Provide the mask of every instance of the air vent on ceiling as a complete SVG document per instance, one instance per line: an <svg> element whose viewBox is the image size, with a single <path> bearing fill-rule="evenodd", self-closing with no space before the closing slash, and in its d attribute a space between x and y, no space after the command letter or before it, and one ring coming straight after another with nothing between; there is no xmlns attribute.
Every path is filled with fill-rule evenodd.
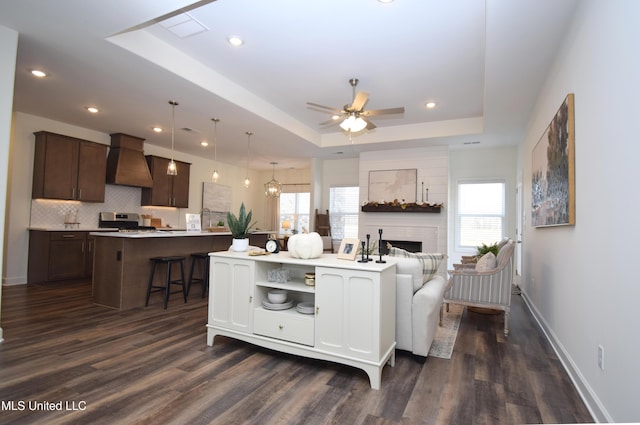
<svg viewBox="0 0 640 425"><path fill-rule="evenodd" d="M179 38L186 38L210 30L205 26L187 13L183 13L160 22L160 24Z"/></svg>

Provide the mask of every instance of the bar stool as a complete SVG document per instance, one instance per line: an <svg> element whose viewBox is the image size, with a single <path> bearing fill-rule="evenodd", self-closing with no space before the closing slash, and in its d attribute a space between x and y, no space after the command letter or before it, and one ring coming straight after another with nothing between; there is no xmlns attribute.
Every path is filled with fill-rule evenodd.
<svg viewBox="0 0 640 425"><path fill-rule="evenodd" d="M182 287L182 291L185 303L187 302L187 290L185 285L184 270L184 265L185 257L181 256L165 256L161 257L154 257L150 258L152 265L148 286L145 306L148 306L150 296L151 292L164 291L164 309L167 308L171 285L179 285ZM166 277L164 286L153 285L154 277L156 266L164 263L166 267ZM180 273L181 279L171 280L171 272L173 264L178 264L180 267Z"/></svg>
<svg viewBox="0 0 640 425"><path fill-rule="evenodd" d="M187 297L190 292L191 284L195 282L201 282L202 286L202 298L204 298L208 288L209 278L209 257L208 252L200 252L196 253L191 253L191 262L189 278L187 289ZM195 267L197 263L202 263L202 276L193 278Z"/></svg>

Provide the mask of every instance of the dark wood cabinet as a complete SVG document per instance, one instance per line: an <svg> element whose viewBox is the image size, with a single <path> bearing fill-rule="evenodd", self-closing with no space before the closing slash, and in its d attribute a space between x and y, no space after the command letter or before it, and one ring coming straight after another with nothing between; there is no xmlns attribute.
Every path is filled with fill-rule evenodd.
<svg viewBox="0 0 640 425"><path fill-rule="evenodd" d="M77 279L85 277L85 260L86 238L85 232L51 232L49 242L48 275L48 280L53 281L60 280Z"/></svg>
<svg viewBox="0 0 640 425"><path fill-rule="evenodd" d="M28 283L79 279L84 278L90 278L92 274L94 257L95 237L84 231L51 231L31 230L29 244Z"/></svg>
<svg viewBox="0 0 640 425"><path fill-rule="evenodd" d="M32 198L72 200L91 202L104 202L105 191L107 146L105 145L44 131L34 133L36 137L34 159L34 169L32 193Z"/></svg>
<svg viewBox="0 0 640 425"><path fill-rule="evenodd" d="M92 277L93 271L94 259L95 243L96 237L91 235L87 233L86 238L86 242L84 254L85 261L84 268L84 276L88 278Z"/></svg>
<svg viewBox="0 0 640 425"><path fill-rule="evenodd" d="M167 167L171 159L149 155L145 157L153 180L153 188L143 188L141 195L141 205L146 206L167 206L183 208L188 208L189 198L189 186L190 164L179 161L175 161L177 168L177 175L173 176L167 175Z"/></svg>

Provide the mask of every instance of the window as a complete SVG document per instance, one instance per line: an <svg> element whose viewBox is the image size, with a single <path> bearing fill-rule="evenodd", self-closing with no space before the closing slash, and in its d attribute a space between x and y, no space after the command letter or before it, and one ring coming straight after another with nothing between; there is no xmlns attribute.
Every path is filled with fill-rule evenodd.
<svg viewBox="0 0 640 425"><path fill-rule="evenodd" d="M330 187L330 204L329 208L331 227L332 238L338 240L345 238L358 238L358 232L359 198L359 187Z"/></svg>
<svg viewBox="0 0 640 425"><path fill-rule="evenodd" d="M488 245L500 241L504 234L505 212L505 183L501 181L479 181L458 183L457 228L457 244L459 248L475 248L484 243Z"/></svg>
<svg viewBox="0 0 640 425"><path fill-rule="evenodd" d="M284 233L302 233L304 228L310 231L309 227L310 217L310 192L283 192L280 196L279 204L280 210L280 218L279 216L280 230ZM290 230L284 229L283 224L286 220L290 225Z"/></svg>

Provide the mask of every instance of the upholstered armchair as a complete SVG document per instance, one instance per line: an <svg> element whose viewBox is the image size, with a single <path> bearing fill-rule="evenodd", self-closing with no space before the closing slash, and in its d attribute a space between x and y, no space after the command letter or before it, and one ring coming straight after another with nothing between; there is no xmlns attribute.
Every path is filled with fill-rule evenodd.
<svg viewBox="0 0 640 425"><path fill-rule="evenodd" d="M509 330L509 317L514 269L513 264L513 256L516 243L512 240L508 240L501 247L495 259L495 267L487 266L484 261L480 260L477 266L473 268L465 267L449 271L450 277L444 292L444 302L448 308L449 303L459 304L470 306L497 309L504 311L504 333L507 337Z"/></svg>

